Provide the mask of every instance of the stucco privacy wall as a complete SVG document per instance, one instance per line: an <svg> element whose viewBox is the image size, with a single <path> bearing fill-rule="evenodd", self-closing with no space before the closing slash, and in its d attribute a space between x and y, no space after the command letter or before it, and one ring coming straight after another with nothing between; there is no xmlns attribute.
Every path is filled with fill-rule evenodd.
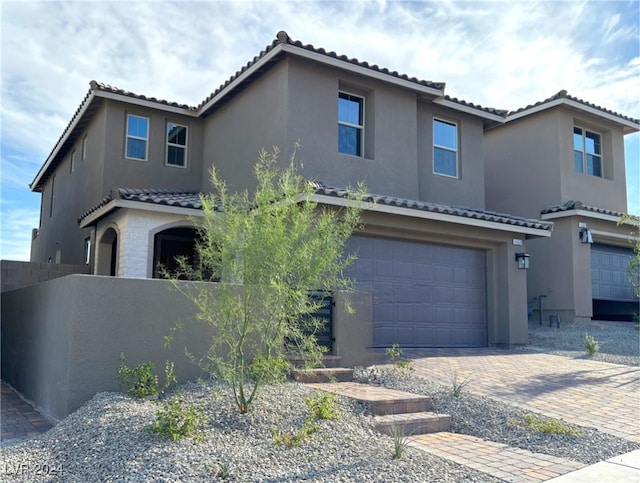
<svg viewBox="0 0 640 483"><path fill-rule="evenodd" d="M87 265L78 265L56 264L32 262L0 260L0 270L1 290L2 292L14 290L56 278L72 274L88 274L91 268Z"/></svg>
<svg viewBox="0 0 640 483"><path fill-rule="evenodd" d="M185 356L185 347L195 355L204 353L213 334L205 325L194 319L195 307L185 296L171 289L169 281L153 279L129 279L84 275L72 275L2 294L1 358L2 378L52 420L60 420L77 409L98 392L119 390L116 378L120 352L124 352L130 367L149 360L154 362L158 373L162 374L166 359L174 362L177 378L182 382L198 378L203 373ZM351 299L357 313L349 314L344 311L344 298L338 294L334 318L337 354L345 356L344 363L351 365L369 363L367 349L371 344L371 300L363 294ZM178 322L183 322L183 330L177 332L169 349L163 347L163 339Z"/></svg>

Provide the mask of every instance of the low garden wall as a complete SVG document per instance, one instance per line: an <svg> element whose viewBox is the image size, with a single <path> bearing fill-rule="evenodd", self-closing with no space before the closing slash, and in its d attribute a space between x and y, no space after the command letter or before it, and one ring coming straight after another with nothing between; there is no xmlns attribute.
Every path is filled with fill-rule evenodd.
<svg viewBox="0 0 640 483"><path fill-rule="evenodd" d="M1 308L1 358L2 378L52 421L60 420L77 409L99 392L119 390L117 376L120 354L124 353L130 367L149 361L156 365L156 372L162 376L166 359L174 362L176 376L179 382L196 379L204 374L185 354L185 348L195 354L204 354L214 333L205 325L195 319L196 307L182 294L174 290L168 281L155 279L132 279L86 275L70 275L20 289L2 293ZM351 298L356 314L349 314L344 309L344 296L337 294L334 315L334 353L342 356L344 365L367 364L372 341L371 297L363 293ZM184 329L176 332L170 348L163 347L164 338L181 322Z"/></svg>

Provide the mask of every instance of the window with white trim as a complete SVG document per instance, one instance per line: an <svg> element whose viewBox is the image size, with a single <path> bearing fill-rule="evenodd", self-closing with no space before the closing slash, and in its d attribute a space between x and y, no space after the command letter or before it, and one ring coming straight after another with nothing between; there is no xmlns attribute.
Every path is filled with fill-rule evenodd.
<svg viewBox="0 0 640 483"><path fill-rule="evenodd" d="M170 122L167 122L167 135L166 158L166 162L167 166L185 167L187 158L187 127Z"/></svg>
<svg viewBox="0 0 640 483"><path fill-rule="evenodd" d="M338 101L338 152L356 156L363 156L364 138L364 98L344 92L339 92Z"/></svg>
<svg viewBox="0 0 640 483"><path fill-rule="evenodd" d="M147 153L149 130L149 119L144 117L129 114L127 117L126 140L125 155L126 159L147 160Z"/></svg>
<svg viewBox="0 0 640 483"><path fill-rule="evenodd" d="M602 151L601 138L600 134L592 132L583 128L574 126L574 168L577 173L584 173L598 177L602 177Z"/></svg>
<svg viewBox="0 0 640 483"><path fill-rule="evenodd" d="M71 154L70 161L70 173L73 173L75 168L76 158L76 150L74 149Z"/></svg>
<svg viewBox="0 0 640 483"><path fill-rule="evenodd" d="M435 118L433 120L433 173L451 177L458 177L458 127L456 123Z"/></svg>

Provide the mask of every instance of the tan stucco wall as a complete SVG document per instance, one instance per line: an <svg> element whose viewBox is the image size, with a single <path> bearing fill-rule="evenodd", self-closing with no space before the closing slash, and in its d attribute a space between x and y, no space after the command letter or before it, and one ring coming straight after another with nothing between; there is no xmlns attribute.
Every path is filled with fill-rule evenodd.
<svg viewBox="0 0 640 483"><path fill-rule="evenodd" d="M197 358L204 355L214 334L210 328L195 318L196 306L182 294L170 287L169 281L154 279L131 279L83 275L72 275L1 294L1 360L2 378L15 388L50 420L60 420L77 409L97 393L103 391L118 391L117 374L120 353L125 353L129 367L151 360L162 379L165 360L174 361L177 379L181 383L206 375L185 354L185 348ZM343 356L343 364L364 365L369 361L368 349L371 345L371 302L367 295L355 295L350 299L356 313L345 314L345 294L336 294L335 321L336 354ZM164 347L164 336L173 335L174 339L169 348ZM217 284L206 284L214 291ZM180 330L173 331L179 324L183 325Z"/></svg>
<svg viewBox="0 0 640 483"><path fill-rule="evenodd" d="M579 111L559 107L545 110L485 131L486 199L488 209L534 218L538 218L543 209L572 200L602 208L626 212L626 182L624 158L624 141L621 127ZM601 178L575 172L573 154L573 128L577 125L601 134L602 142L604 176Z"/></svg>
<svg viewBox="0 0 640 483"><path fill-rule="evenodd" d="M286 165L295 142L299 140L302 145L297 157L305 177L322 181L329 185L340 187L364 182L370 192L437 203L484 208L484 170L482 122L478 119L432 103L424 97L420 99L415 91L391 85L375 79L367 78L291 56L266 70L261 76L234 95L232 100L214 109L204 121L204 148L205 172L213 162L233 191L253 186L252 168L256 161L258 150L276 145L282 150L281 163ZM365 149L362 158L338 153L338 125L337 98L341 90L365 97ZM433 174L432 120L434 115L457 122L459 129L460 179L453 179ZM208 189L206 173L202 185Z"/></svg>
<svg viewBox="0 0 640 483"><path fill-rule="evenodd" d="M547 320L549 313L560 314L563 321L569 322L591 318L593 314L592 302L591 267L591 245L581 243L579 237L579 223L585 223L594 233L593 238L595 243L602 243L631 248L628 237L631 230L629 226L617 226L616 222L594 218L589 216L569 216L553 219L554 230L551 238L531 240L527 244L531 257L531 267L528 273L528 296L530 300L543 294L548 296L544 301L544 310L543 319ZM539 316L537 300L535 302L533 319L538 320Z"/></svg>

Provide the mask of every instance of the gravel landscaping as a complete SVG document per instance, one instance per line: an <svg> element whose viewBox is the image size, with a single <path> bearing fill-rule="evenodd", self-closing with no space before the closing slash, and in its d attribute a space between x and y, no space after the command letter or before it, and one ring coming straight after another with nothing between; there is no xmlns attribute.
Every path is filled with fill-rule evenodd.
<svg viewBox="0 0 640 483"><path fill-rule="evenodd" d="M204 429L204 440L201 444L190 439L171 443L143 430L153 421L158 402L134 400L122 394L101 393L45 434L4 447L2 457L4 481L128 481L223 481L215 476L223 469L229 469L227 481L250 482L343 482L372 481L387 482L444 481L496 482L501 480L411 448L399 459L392 458L393 440L373 430L362 406L349 400L339 398L340 419L335 421L318 421L320 430L298 447L274 445L271 430L294 431L302 427L309 411L302 401L303 397L314 394L314 390L296 383L267 387L249 414L241 415L231 405L227 390L223 387L191 383L181 387L187 401L202 404L210 422ZM33 471L38 465L63 470L63 477L37 477Z"/></svg>
<svg viewBox="0 0 640 483"><path fill-rule="evenodd" d="M584 346L585 333L591 335L599 342L600 348L599 353L593 356L593 360L612 363L636 366L640 366L640 331L630 322L610 322L589 321L569 324L561 324L560 328L550 327L547 322L540 326L538 322L529 322L529 345L521 350L544 352L575 358L587 358Z"/></svg>
<svg viewBox="0 0 640 483"><path fill-rule="evenodd" d="M179 388L187 402L200 405L210 421L203 429L204 441L189 439L172 442L144 430L153 421L162 401L139 401L119 393L101 393L46 433L32 438L2 443L1 458L3 481L215 481L270 482L444 481L495 482L502 480L411 448L399 459L393 459L393 439L373 431L370 419L363 406L345 398L338 398L340 416L338 420L318 421L319 430L296 447L273 444L273 430L295 432L303 426L310 411L302 399L317 392L297 383L266 387L249 414L241 415L236 411L226 387L210 382L185 384ZM580 428L580 435L549 435L534 431L521 424L526 411L486 398L473 396L463 390L460 397L454 397L451 388L392 370L368 369L356 370L357 380L434 397L435 412L451 414L453 431L521 448L590 464L640 448L638 444L588 428ZM552 328L530 324L530 346L520 350L543 351L575 358L586 357L583 346L585 330L600 342L600 352L593 359L632 365L640 365L638 333L631 324L590 322Z"/></svg>

